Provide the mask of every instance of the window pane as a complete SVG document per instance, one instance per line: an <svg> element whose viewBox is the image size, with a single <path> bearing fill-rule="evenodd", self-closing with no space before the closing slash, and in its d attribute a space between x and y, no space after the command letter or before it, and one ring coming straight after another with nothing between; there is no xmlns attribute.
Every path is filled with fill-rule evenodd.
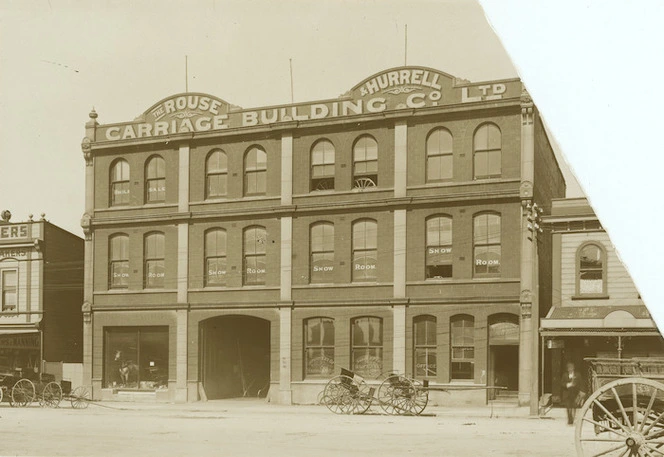
<svg viewBox="0 0 664 457"><path fill-rule="evenodd" d="M580 254L580 265L581 269L595 268L600 269L602 268L602 264L601 251L597 246L593 245L588 245L583 248Z"/></svg>
<svg viewBox="0 0 664 457"><path fill-rule="evenodd" d="M146 288L164 288L164 283L165 273L164 260L147 260L146 263Z"/></svg>
<svg viewBox="0 0 664 457"><path fill-rule="evenodd" d="M17 274L16 270L7 270L2 272L2 311L9 311L17 309Z"/></svg>
<svg viewBox="0 0 664 457"><path fill-rule="evenodd" d="M207 232L205 236L205 249L206 257L226 256L226 232L223 230L215 229Z"/></svg>
<svg viewBox="0 0 664 457"><path fill-rule="evenodd" d="M261 285L265 284L266 270L265 255L253 255L245 257L245 284L250 285Z"/></svg>
<svg viewBox="0 0 664 457"><path fill-rule="evenodd" d="M106 334L104 378L105 387L120 387L137 388L139 381L138 356L138 330L114 330L106 330Z"/></svg>
<svg viewBox="0 0 664 457"><path fill-rule="evenodd" d="M452 362L451 367L451 378L457 380L464 380L473 379L474 375L474 362Z"/></svg>
<svg viewBox="0 0 664 457"><path fill-rule="evenodd" d="M125 288L128 287L129 273L129 261L113 261L111 264L111 287Z"/></svg>
<svg viewBox="0 0 664 457"><path fill-rule="evenodd" d="M487 129L487 135L488 137L486 147L488 149L501 149L501 133L497 126L493 124L489 124L485 126Z"/></svg>
<svg viewBox="0 0 664 457"><path fill-rule="evenodd" d="M163 158L159 157L153 157L149 162L147 167L147 171L146 175L147 179L164 178L165 176L165 162Z"/></svg>
<svg viewBox="0 0 664 457"><path fill-rule="evenodd" d="M103 384L105 388L121 387L147 389L166 389L168 380L168 327L138 327L136 328L106 329L105 334L104 377Z"/></svg>
<svg viewBox="0 0 664 457"><path fill-rule="evenodd" d="M334 346L335 342L335 334L334 321L331 319L322 319L322 344L325 346Z"/></svg>
<svg viewBox="0 0 664 457"><path fill-rule="evenodd" d="M483 152L476 152L474 155L474 171L475 177L483 177L488 176L489 172L488 171L488 159L487 154L489 153Z"/></svg>
<svg viewBox="0 0 664 457"><path fill-rule="evenodd" d="M111 189L112 205L122 205L129 204L129 197L130 193L129 188L129 182L127 181L125 182L116 182L112 184Z"/></svg>
<svg viewBox="0 0 664 457"><path fill-rule="evenodd" d="M334 252L323 252L321 253L312 253L311 258L311 283L330 283L334 282Z"/></svg>
<svg viewBox="0 0 664 457"><path fill-rule="evenodd" d="M377 252L374 250L367 250L363 251L354 252L353 257L353 281L376 281L377 277Z"/></svg>
<svg viewBox="0 0 664 457"><path fill-rule="evenodd" d="M206 264L206 284L212 286L224 286L226 283L226 272L227 264L226 257L212 257L207 259Z"/></svg>
<svg viewBox="0 0 664 457"><path fill-rule="evenodd" d="M215 151L208 157L207 166L207 172L212 173L227 172L227 158L226 154L220 151Z"/></svg>
<svg viewBox="0 0 664 457"><path fill-rule="evenodd" d="M368 341L369 326L368 321L365 317L360 319L355 319L353 322L353 326L352 331L353 335L353 346L364 346L368 345Z"/></svg>
<svg viewBox="0 0 664 457"><path fill-rule="evenodd" d="M160 201L164 201L166 188L165 187L165 179L149 179L147 182L147 199L149 202Z"/></svg>
<svg viewBox="0 0 664 457"><path fill-rule="evenodd" d="M486 174L490 176L499 176L501 173L501 151L491 151L487 154L488 158L487 170Z"/></svg>
<svg viewBox="0 0 664 457"><path fill-rule="evenodd" d="M168 380L168 334L167 330L142 329L139 333L139 367L140 373L139 387L143 389L154 389L167 388Z"/></svg>
<svg viewBox="0 0 664 457"><path fill-rule="evenodd" d="M334 348L320 348L309 348L305 349L305 357L306 375L314 376L318 375L323 376L334 374Z"/></svg>

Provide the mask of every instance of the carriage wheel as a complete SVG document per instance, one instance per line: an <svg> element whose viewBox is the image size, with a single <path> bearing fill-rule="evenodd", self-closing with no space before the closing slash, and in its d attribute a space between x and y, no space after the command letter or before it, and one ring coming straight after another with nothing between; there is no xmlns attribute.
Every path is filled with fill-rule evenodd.
<svg viewBox="0 0 664 457"><path fill-rule="evenodd" d="M366 383L344 375L339 375L329 381L324 390L321 401L328 409L336 414L361 414L367 411L371 404L372 399L371 390Z"/></svg>
<svg viewBox="0 0 664 457"><path fill-rule="evenodd" d="M378 397L381 407L385 413L392 415L416 415L421 413L424 409L428 401L428 391L419 388L414 381L402 375L394 374L387 377L380 386L378 390Z"/></svg>
<svg viewBox="0 0 664 457"><path fill-rule="evenodd" d="M70 395L71 400L71 404L74 409L84 409L88 407L91 400L91 395L89 390L84 386L79 386L72 391Z"/></svg>
<svg viewBox="0 0 664 457"><path fill-rule="evenodd" d="M4 388L5 390L4 386L0 386L0 403L2 402L4 394Z"/></svg>
<svg viewBox="0 0 664 457"><path fill-rule="evenodd" d="M47 406L53 408L57 408L62 399L62 391L61 387L58 383L54 382L50 382L45 385L39 397L40 406L44 407Z"/></svg>
<svg viewBox="0 0 664 457"><path fill-rule="evenodd" d="M413 390L410 399L410 413L414 415L420 415L424 410L428 404L428 400L429 394L428 390L424 389L422 382L415 380L410 380L413 386Z"/></svg>
<svg viewBox="0 0 664 457"><path fill-rule="evenodd" d="M35 387L31 380L25 379L21 379L12 386L10 401L11 406L24 407L28 406L35 398Z"/></svg>
<svg viewBox="0 0 664 457"><path fill-rule="evenodd" d="M642 378L625 378L607 383L592 394L578 412L575 421L575 438L578 457L596 457L605 456L628 457L664 456L664 384L653 380Z"/></svg>

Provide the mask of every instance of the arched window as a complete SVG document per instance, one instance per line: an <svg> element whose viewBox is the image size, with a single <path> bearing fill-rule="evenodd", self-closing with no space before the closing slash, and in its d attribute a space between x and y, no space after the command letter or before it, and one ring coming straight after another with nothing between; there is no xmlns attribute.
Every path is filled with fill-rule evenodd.
<svg viewBox="0 0 664 457"><path fill-rule="evenodd" d="M227 180L228 176L227 161L227 156L222 150L215 150L210 152L206 160L206 198L212 198L226 196L227 194Z"/></svg>
<svg viewBox="0 0 664 457"><path fill-rule="evenodd" d="M315 143L311 151L311 190L333 190L335 183L335 150L333 144L327 140L321 140Z"/></svg>
<svg viewBox="0 0 664 457"><path fill-rule="evenodd" d="M474 135L473 145L474 149L474 175L475 179L479 179L497 177L501 177L501 151L502 145L501 132L495 124L487 123L479 127L476 131Z"/></svg>
<svg viewBox="0 0 664 457"><path fill-rule="evenodd" d="M352 255L353 259L352 282L373 282L377 280L377 221L369 219L362 219L353 223L352 230Z"/></svg>
<svg viewBox="0 0 664 457"><path fill-rule="evenodd" d="M593 243L588 243L580 247L577 253L577 275L578 279L577 286L578 295L599 295L606 294L606 270L605 251L600 245Z"/></svg>
<svg viewBox="0 0 664 457"><path fill-rule="evenodd" d="M109 288L127 288L129 280L129 237L123 234L112 235L109 239Z"/></svg>
<svg viewBox="0 0 664 457"><path fill-rule="evenodd" d="M416 377L435 377L437 373L437 340L436 317L429 315L416 316L413 321L414 345L414 373Z"/></svg>
<svg viewBox="0 0 664 457"><path fill-rule="evenodd" d="M111 168L110 179L110 202L111 206L115 206L128 205L130 202L130 168L128 163L125 159L120 159L115 162Z"/></svg>
<svg viewBox="0 0 664 457"><path fill-rule="evenodd" d="M473 245L474 253L474 274L477 276L495 276L500 275L501 255L501 218L499 214L489 213L482 213L474 217Z"/></svg>
<svg viewBox="0 0 664 457"><path fill-rule="evenodd" d="M244 266L244 285L264 285L266 277L266 232L265 227L255 226L245 229L243 234Z"/></svg>
<svg viewBox="0 0 664 457"><path fill-rule="evenodd" d="M266 195L267 164L267 155L265 151L259 147L253 146L245 153L244 168L245 173L244 186L244 195Z"/></svg>
<svg viewBox="0 0 664 457"><path fill-rule="evenodd" d="M360 137L355 143L353 149L353 176L354 182L353 187L361 189L369 187L376 187L378 183L378 169L377 156L378 148L376 140L369 136L365 135Z"/></svg>
<svg viewBox="0 0 664 457"><path fill-rule="evenodd" d="M305 377L310 376L328 376L333 374L335 369L335 331L334 320L330 318L320 317L315 317L304 320L304 357Z"/></svg>
<svg viewBox="0 0 664 457"><path fill-rule="evenodd" d="M427 229L426 236L426 279L434 279L451 278L453 269L452 260L452 218L447 216L432 216L426 220L426 225Z"/></svg>
<svg viewBox="0 0 664 457"><path fill-rule="evenodd" d="M225 230L221 229L210 229L205 234L205 267L206 271L205 276L205 286L226 286L227 254L227 235Z"/></svg>
<svg viewBox="0 0 664 457"><path fill-rule="evenodd" d="M352 371L363 377L374 378L378 377L383 371L383 323L381 318L377 317L361 317L351 320L351 340L352 344L351 349L351 361Z"/></svg>
<svg viewBox="0 0 664 457"><path fill-rule="evenodd" d="M164 202L166 194L165 163L164 159L159 156L154 156L148 160L146 167L146 180L145 184L146 192L146 200L148 203L159 202Z"/></svg>
<svg viewBox="0 0 664 457"><path fill-rule="evenodd" d="M520 340L519 316L507 313L500 313L489 316L488 320L489 328L489 345L494 345L498 346L507 345L518 345Z"/></svg>
<svg viewBox="0 0 664 457"><path fill-rule="evenodd" d="M330 283L334 282L334 224L327 222L320 222L312 225L310 231L310 246L311 250L310 255L310 283Z"/></svg>
<svg viewBox="0 0 664 457"><path fill-rule="evenodd" d="M453 139L451 134L447 129L441 128L437 128L430 133L427 139L426 145L427 163L427 182L437 182L451 179L453 176Z"/></svg>
<svg viewBox="0 0 664 457"><path fill-rule="evenodd" d="M145 236L144 241L144 272L145 276L144 281L145 288L163 288L165 276L165 237L163 233L154 232Z"/></svg>
<svg viewBox="0 0 664 457"><path fill-rule="evenodd" d="M467 315L457 315L450 318L451 355L450 360L451 364L450 371L451 380L472 380L474 377L474 317Z"/></svg>

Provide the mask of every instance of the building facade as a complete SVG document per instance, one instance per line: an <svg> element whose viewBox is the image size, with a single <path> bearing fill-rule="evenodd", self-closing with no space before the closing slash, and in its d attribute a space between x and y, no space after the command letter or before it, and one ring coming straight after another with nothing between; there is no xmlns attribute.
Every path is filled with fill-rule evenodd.
<svg viewBox="0 0 664 457"><path fill-rule="evenodd" d="M526 403L537 386L537 328L538 316L537 261L526 218L526 205L535 202L546 209L551 198L564 196L564 182L535 107L518 79L473 84L428 67L401 67L374 74L337 99L246 110L209 95L197 93L176 94L157 103L132 122L99 125L96 112L91 112L82 146L86 161L85 262L85 370L96 399L145 398L180 401L248 395L268 396L274 402L315 403L328 379L346 367L372 381L393 370L435 383L483 386L498 383L508 389L507 398ZM487 392L476 389L433 400L484 404Z"/></svg>
<svg viewBox="0 0 664 457"><path fill-rule="evenodd" d="M58 380L64 377L78 385L81 381L82 372L81 365L83 353L83 317L80 304L83 299L83 240L43 219L17 223L10 222L10 213L4 210L0 228L0 371L7 373L21 372L25 377L31 377L34 373L45 372L56 375Z"/></svg>
<svg viewBox="0 0 664 457"><path fill-rule="evenodd" d="M547 230L551 232L553 241L552 270L553 274L552 307L541 322L541 333L543 340L543 353L544 391L552 394L554 402L560 402L562 393L561 375L565 372L567 362L573 362L582 373L588 373L588 366L584 358L611 358L664 357L664 342L629 274L620 260L609 238L585 197L553 200L551 214L543 219Z"/></svg>

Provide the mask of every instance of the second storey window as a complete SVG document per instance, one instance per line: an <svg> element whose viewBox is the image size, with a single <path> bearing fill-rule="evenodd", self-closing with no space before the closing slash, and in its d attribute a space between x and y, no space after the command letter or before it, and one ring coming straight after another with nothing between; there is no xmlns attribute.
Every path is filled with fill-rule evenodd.
<svg viewBox="0 0 664 457"><path fill-rule="evenodd" d="M120 159L115 162L111 169L110 178L110 202L111 206L129 205L130 201L130 170L128 162L124 159Z"/></svg>
<svg viewBox="0 0 664 457"><path fill-rule="evenodd" d="M578 293L581 295L586 294L590 295L597 294L605 294L605 282L606 274L605 269L604 252L602 248L596 244L588 244L580 248L578 255Z"/></svg>
<svg viewBox="0 0 664 457"><path fill-rule="evenodd" d="M474 152L474 175L475 179L480 179L497 177L501 177L501 152L502 144L501 133L499 129L495 124L487 123L479 127L475 133L473 142Z"/></svg>
<svg viewBox="0 0 664 457"><path fill-rule="evenodd" d="M222 229L213 229L206 232L205 237L205 266L206 270L205 277L205 286L226 286L227 256L227 240L226 231Z"/></svg>
<svg viewBox="0 0 664 457"><path fill-rule="evenodd" d="M375 220L365 219L354 222L352 229L352 256L353 260L352 267L352 282L375 282L377 279L377 224Z"/></svg>
<svg viewBox="0 0 664 457"><path fill-rule="evenodd" d="M206 198L212 198L226 196L227 194L227 180L228 176L227 163L227 156L222 150L214 150L208 156L206 162Z"/></svg>
<svg viewBox="0 0 664 457"><path fill-rule="evenodd" d="M427 219L426 224L427 228L426 239L426 279L439 279L452 277L452 218L445 216L435 216Z"/></svg>
<svg viewBox="0 0 664 457"><path fill-rule="evenodd" d="M265 151L258 147L254 147L250 148L245 155L245 164L244 195L266 195L267 165L267 155Z"/></svg>
<svg viewBox="0 0 664 457"><path fill-rule="evenodd" d="M18 283L17 278L17 270L2 270L0 277L2 292L2 311L17 311L17 287Z"/></svg>
<svg viewBox="0 0 664 457"><path fill-rule="evenodd" d="M156 156L149 159L146 168L146 200L148 203L159 202L164 202L166 195L165 162L163 158L158 156Z"/></svg>
<svg viewBox="0 0 664 457"><path fill-rule="evenodd" d="M311 190L333 190L335 185L335 150L333 144L329 141L325 140L321 140L314 145L311 152Z"/></svg>
<svg viewBox="0 0 664 457"><path fill-rule="evenodd" d="M264 285L266 282L266 230L262 227L250 227L245 230L243 235L244 245L244 285Z"/></svg>
<svg viewBox="0 0 664 457"><path fill-rule="evenodd" d="M453 175L453 143L452 136L447 129L439 128L432 131L428 136L426 145L427 161L427 175L426 182L437 182L451 179Z"/></svg>
<svg viewBox="0 0 664 457"><path fill-rule="evenodd" d="M501 219L500 215L491 213L485 213L474 216L473 236L474 258L474 274L477 276L496 276L500 275L501 256Z"/></svg>
<svg viewBox="0 0 664 457"><path fill-rule="evenodd" d="M361 189L371 187L376 187L378 183L378 165L377 158L378 146L376 140L369 136L362 136L356 142L353 148L353 187Z"/></svg>
<svg viewBox="0 0 664 457"><path fill-rule="evenodd" d="M374 378L378 377L383 371L383 323L381 318L375 317L361 317L352 320L351 335L352 346L351 347L351 361L352 371L363 377Z"/></svg>
<svg viewBox="0 0 664 457"><path fill-rule="evenodd" d="M335 334L334 319L315 317L305 320L304 327L304 356L305 376L325 376L334 374L335 354Z"/></svg>
<svg viewBox="0 0 664 457"><path fill-rule="evenodd" d="M165 276L165 237L163 233L151 233L146 236L144 240L144 271L145 277L144 282L145 288L163 288Z"/></svg>
<svg viewBox="0 0 664 457"><path fill-rule="evenodd" d="M437 373L437 346L436 319L434 316L427 315L423 316L419 316L414 319L414 372L416 377L435 377Z"/></svg>
<svg viewBox="0 0 664 457"><path fill-rule="evenodd" d="M109 288L127 288L129 281L129 237L123 234L111 236L109 244Z"/></svg>
<svg viewBox="0 0 664 457"><path fill-rule="evenodd" d="M321 222L312 225L310 231L311 255L310 266L311 264L310 283L330 283L334 282L334 224L326 222Z"/></svg>

